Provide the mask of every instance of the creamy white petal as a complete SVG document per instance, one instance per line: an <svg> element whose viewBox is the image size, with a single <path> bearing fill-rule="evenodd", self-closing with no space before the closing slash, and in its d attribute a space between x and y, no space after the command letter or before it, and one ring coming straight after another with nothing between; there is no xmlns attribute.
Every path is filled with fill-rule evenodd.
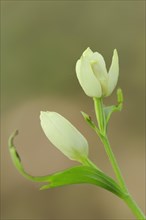
<svg viewBox="0 0 146 220"><path fill-rule="evenodd" d="M102 90L102 96L105 96L106 92L107 94L107 89L108 77L105 63L104 59L101 54L100 54L97 52L95 52L90 59L91 59L91 67L93 71L94 74L100 83Z"/></svg>
<svg viewBox="0 0 146 220"><path fill-rule="evenodd" d="M81 60L79 59L76 63L76 68L75 66L76 74L80 75L78 74L80 74L81 64Z"/></svg>
<svg viewBox="0 0 146 220"><path fill-rule="evenodd" d="M117 84L118 79L119 75L119 62L117 50L115 49L113 54L112 61L109 71L108 76L108 91L106 95L107 96L109 96L113 91Z"/></svg>
<svg viewBox="0 0 146 220"><path fill-rule="evenodd" d="M119 72L118 55L116 50L114 50L111 66L108 74L107 72L106 65L103 57L100 53L96 52L93 53L91 49L87 48L83 53L80 59L80 60L77 61L76 68L77 77L81 86L86 94L87 95L91 97L98 97L96 98L102 97L109 96L113 91L117 83Z"/></svg>
<svg viewBox="0 0 146 220"><path fill-rule="evenodd" d="M80 60L77 61L76 67L76 71L77 77L81 86L86 94L87 95L91 97L101 97L102 93L100 84L98 80L93 73L92 69L90 64L86 58L82 56Z"/></svg>
<svg viewBox="0 0 146 220"><path fill-rule="evenodd" d="M88 143L84 136L72 125L69 121L59 114L55 112L41 112L40 117L42 129L47 137L51 142L57 148L69 158L72 160L75 160L80 161L82 157L83 158L87 158L88 156Z"/></svg>
<svg viewBox="0 0 146 220"><path fill-rule="evenodd" d="M103 57L100 53L96 52L95 52L90 58L93 71L94 71L94 73L99 80L101 79L102 80L103 78L107 78L107 71L105 61Z"/></svg>
<svg viewBox="0 0 146 220"><path fill-rule="evenodd" d="M88 47L83 53L84 58L85 57L89 57L93 55L93 51Z"/></svg>

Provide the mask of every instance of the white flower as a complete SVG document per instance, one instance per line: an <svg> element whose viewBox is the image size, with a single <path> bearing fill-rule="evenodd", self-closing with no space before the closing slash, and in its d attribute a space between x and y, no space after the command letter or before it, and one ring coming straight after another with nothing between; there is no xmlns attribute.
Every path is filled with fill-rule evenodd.
<svg viewBox="0 0 146 220"><path fill-rule="evenodd" d="M53 144L64 154L70 159L72 160L76 160L80 162L87 158L88 156L88 143L84 136L72 125L69 121L59 114L55 112L41 112L40 117L42 129L47 137L51 142Z"/></svg>
<svg viewBox="0 0 146 220"><path fill-rule="evenodd" d="M119 72L119 68L118 55L116 49L114 51L112 61L110 68L108 73L107 71L104 59L102 55L97 52L93 53L91 49L87 48L83 53L80 59L77 61L76 66L76 71L77 77L81 86L86 94L87 95L91 97L95 97L100 98L100 97L109 96L113 91L116 86L118 80Z"/></svg>

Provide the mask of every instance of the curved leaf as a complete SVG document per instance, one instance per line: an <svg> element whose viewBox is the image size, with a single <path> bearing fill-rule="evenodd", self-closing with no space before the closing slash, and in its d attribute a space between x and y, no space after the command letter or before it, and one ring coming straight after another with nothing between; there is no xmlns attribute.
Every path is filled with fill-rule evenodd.
<svg viewBox="0 0 146 220"><path fill-rule="evenodd" d="M51 188L53 188L66 185L77 184L86 183L96 185L110 191L121 198L125 197L125 195L121 188L118 185L114 180L106 175L102 172L91 167L85 166L78 166L71 168L61 172L53 174L48 177L49 184L45 185L41 187L41 190Z"/></svg>
<svg viewBox="0 0 146 220"><path fill-rule="evenodd" d="M17 152L13 142L14 137L18 134L18 130L11 135L11 136L9 140L9 149L12 160L14 164L17 169L23 176L32 181L39 182L46 182L47 184L41 187L41 190L51 188L53 188L66 185L77 184L85 183L92 184L96 185L110 191L121 198L123 198L126 196L118 184L111 178L101 171L89 166L76 166L60 172L45 176L32 176L27 173L24 169L22 165L20 157Z"/></svg>

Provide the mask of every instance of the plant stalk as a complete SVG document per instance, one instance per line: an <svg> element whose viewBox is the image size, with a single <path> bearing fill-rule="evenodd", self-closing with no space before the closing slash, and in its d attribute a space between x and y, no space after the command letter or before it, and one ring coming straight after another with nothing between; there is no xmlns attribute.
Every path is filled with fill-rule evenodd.
<svg viewBox="0 0 146 220"><path fill-rule="evenodd" d="M105 128L106 130L105 125L105 116L103 110L103 106L102 99L100 98L93 98L94 102L94 105L96 117L98 124L99 129L102 134L104 135L105 133Z"/></svg>
<svg viewBox="0 0 146 220"><path fill-rule="evenodd" d="M144 214L138 206L132 197L129 193L123 177L120 169L116 159L112 150L107 136L106 127L107 127L106 123L104 110L103 106L102 99L93 98L94 102L95 111L98 124L99 130L95 127L95 131L100 138L102 143L103 143L104 147L109 159L115 174L120 186L123 190L124 193L128 195L125 198L124 196L124 200L135 216L140 220L146 220L146 218Z"/></svg>
<svg viewBox="0 0 146 220"><path fill-rule="evenodd" d="M130 196L124 180L119 167L113 152L111 148L107 137L101 138L101 139L105 147L106 152L108 156L114 171L119 183L119 184L125 193L127 193L127 195L124 199L124 200L133 213L137 218L137 219L142 220L146 220L146 218L144 214L138 206L134 200L131 195Z"/></svg>
<svg viewBox="0 0 146 220"><path fill-rule="evenodd" d="M104 137L103 135L102 137L100 137L101 140L104 145L106 153L107 153L109 159L111 164L116 176L119 183L119 184L124 191L125 192L127 193L128 192L127 188L125 184L125 182L121 173L121 171L118 165L117 161L111 148L110 145L109 141L107 136Z"/></svg>
<svg viewBox="0 0 146 220"><path fill-rule="evenodd" d="M126 203L133 213L137 218L139 220L146 220L146 217L142 211L138 206L136 202L134 200L130 194L129 196L128 196L124 198L125 203Z"/></svg>

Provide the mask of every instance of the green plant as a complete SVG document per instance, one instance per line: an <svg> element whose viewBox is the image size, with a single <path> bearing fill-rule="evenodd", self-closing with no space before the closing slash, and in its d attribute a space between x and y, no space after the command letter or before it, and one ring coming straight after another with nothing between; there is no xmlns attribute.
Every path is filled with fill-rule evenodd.
<svg viewBox="0 0 146 220"><path fill-rule="evenodd" d="M122 110L123 102L123 96L121 88L117 90L117 105L105 106L103 103L104 98L111 95L116 86L118 80L119 70L118 54L116 50L114 50L113 58L109 72L107 72L104 59L98 52L93 53L88 47L77 62L76 69L77 77L81 86L86 94L92 98L93 98L95 113L97 121L97 126L88 114L81 112L85 120L88 124L98 136L103 144L103 145L108 156L116 177L116 181L106 174L88 158L88 143L84 136L66 119L62 116L55 112L41 112L40 117L42 129L49 140L64 154L70 159L78 161L82 165L73 167L66 170L46 176L30 176L24 169L19 156L13 143L13 139L18 133L18 131L14 132L9 139L9 148L11 157L15 166L22 175L30 180L38 182L43 182L44 184L41 188L41 190L72 184L88 183L96 185L105 189L113 193L123 200L129 207L137 218L138 219L146 219L146 218L130 194L128 190L113 152L110 145L107 133L109 121L113 112Z"/></svg>

